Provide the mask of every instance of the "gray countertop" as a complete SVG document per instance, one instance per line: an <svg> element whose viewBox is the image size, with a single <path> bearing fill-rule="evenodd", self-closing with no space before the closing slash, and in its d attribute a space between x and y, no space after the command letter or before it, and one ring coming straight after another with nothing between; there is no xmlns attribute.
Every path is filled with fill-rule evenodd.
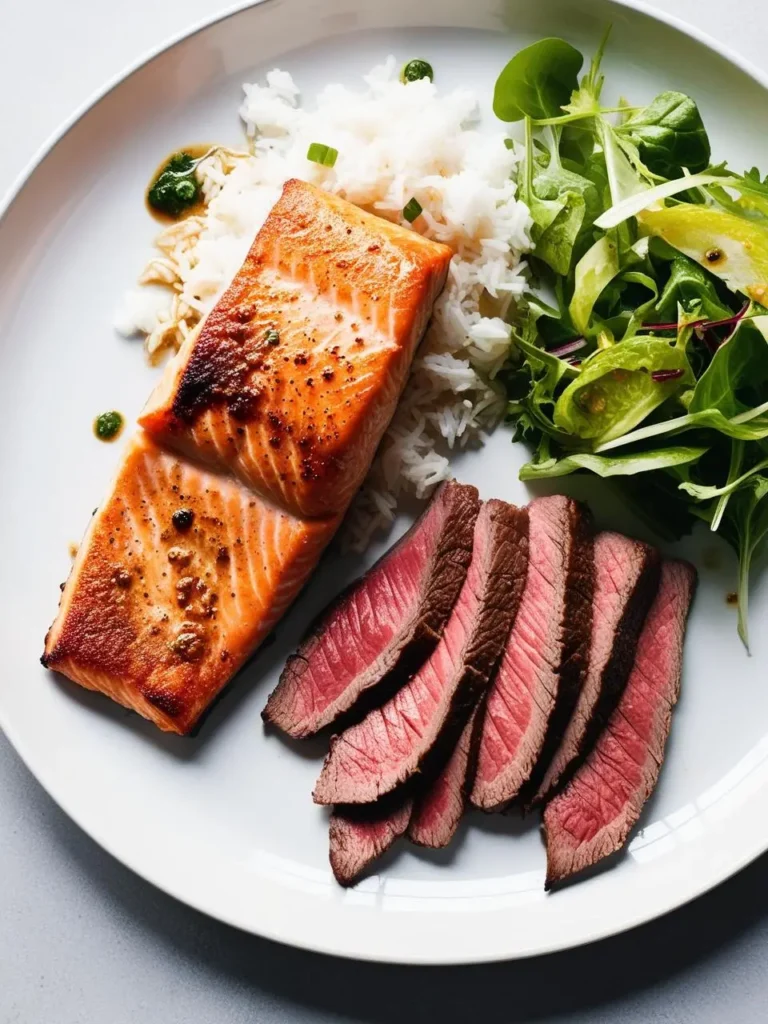
<svg viewBox="0 0 768 1024"><path fill-rule="evenodd" d="M402 968L352 963L289 949L243 934L208 919L149 886L101 850L55 806L0 735L0 1024L218 1024L349 1021L383 1024L431 1021L516 1024L524 1021L641 1024L748 1024L768 1020L768 982L764 966L768 953L768 860L764 857L729 882L685 908L633 932L581 949L531 961L457 969ZM6 188L53 129L104 82L161 40L225 5L219 0L186 0L185 4L144 0L118 6L90 0L38 0L24 4L6 4L0 70L0 116L5 140L0 155L0 192ZM655 5L690 21L758 64L763 56L768 14L761 0L733 0L725 7L714 0L657 0Z"/></svg>

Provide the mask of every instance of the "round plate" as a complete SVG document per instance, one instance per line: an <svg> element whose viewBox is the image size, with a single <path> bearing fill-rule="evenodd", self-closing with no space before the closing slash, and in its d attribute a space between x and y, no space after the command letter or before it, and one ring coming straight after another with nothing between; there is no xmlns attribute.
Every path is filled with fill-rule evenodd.
<svg viewBox="0 0 768 1024"><path fill-rule="evenodd" d="M327 817L309 798L323 745L295 745L263 732L259 714L284 659L311 613L361 565L331 556L280 629L278 642L258 656L229 689L192 740L167 735L108 701L44 672L37 661L69 564L67 550L100 500L120 452L92 438L92 417L109 407L135 417L158 374L146 365L139 343L118 339L110 327L116 302L142 266L156 229L141 205L146 178L169 150L193 142L239 142L239 87L277 65L292 72L307 99L328 81L352 82L387 55L428 57L442 89L467 84L478 91L488 117L493 81L510 54L536 38L557 33L590 53L608 22L615 27L605 64L609 93L644 100L671 86L692 94L702 108L716 155L738 168L768 164L768 107L763 83L713 46L643 12L599 0L420 0L266 1L202 29L166 49L113 86L48 149L12 200L0 224L0 477L3 481L0 528L5 544L0 582L0 644L4 653L0 721L23 758L55 800L99 843L155 885L213 916L258 934L329 953L400 962L445 963L519 957L579 944L637 924L687 901L736 871L768 846L768 639L758 625L768 617L768 593L758 582L752 603L754 650L746 656L724 595L733 587L734 559L704 531L678 549L696 561L702 578L688 637L683 694L660 783L626 855L613 868L549 897L543 891L544 855L537 829L508 818L472 816L451 850L436 854L401 847L380 864L380 872L348 892L336 887L327 864ZM525 455L502 427L484 450L461 459L456 472L489 496L526 500L516 472ZM637 528L587 480L578 484L604 521L628 530Z"/></svg>

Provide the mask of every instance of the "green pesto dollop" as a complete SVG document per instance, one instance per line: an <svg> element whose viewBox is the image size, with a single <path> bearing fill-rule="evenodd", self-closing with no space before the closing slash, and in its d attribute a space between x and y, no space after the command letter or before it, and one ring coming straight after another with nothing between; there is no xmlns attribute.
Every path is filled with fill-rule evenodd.
<svg viewBox="0 0 768 1024"><path fill-rule="evenodd" d="M431 82L434 77L433 68L428 62L422 59L415 59L406 63L401 70L400 79L404 83L417 81L424 78L428 78Z"/></svg>
<svg viewBox="0 0 768 1024"><path fill-rule="evenodd" d="M158 212L177 218L187 209L196 204L200 196L200 186L195 175L196 161L186 151L172 155L150 186L147 195L148 204Z"/></svg>
<svg viewBox="0 0 768 1024"><path fill-rule="evenodd" d="M94 422L94 433L99 440L106 441L114 440L120 432L124 423L124 418L118 411L109 411L98 416Z"/></svg>

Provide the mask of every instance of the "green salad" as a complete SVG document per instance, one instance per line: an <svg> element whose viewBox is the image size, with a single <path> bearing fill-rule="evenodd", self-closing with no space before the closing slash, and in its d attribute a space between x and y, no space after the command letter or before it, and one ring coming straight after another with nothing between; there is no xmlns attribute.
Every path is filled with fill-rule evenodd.
<svg viewBox="0 0 768 1024"><path fill-rule="evenodd" d="M525 122L518 187L533 216L532 290L515 311L512 356L506 374L510 417L534 453L520 476L529 481L583 472L614 479L628 499L662 538L677 539L701 519L732 543L739 556L739 633L747 645L748 570L768 538L768 185L755 168L741 175L712 162L708 134L694 99L677 92L663 92L642 108L623 100L610 109L601 104L604 39L583 78L581 53L564 40L548 37L519 52L501 72L495 87L494 110L500 120Z"/></svg>

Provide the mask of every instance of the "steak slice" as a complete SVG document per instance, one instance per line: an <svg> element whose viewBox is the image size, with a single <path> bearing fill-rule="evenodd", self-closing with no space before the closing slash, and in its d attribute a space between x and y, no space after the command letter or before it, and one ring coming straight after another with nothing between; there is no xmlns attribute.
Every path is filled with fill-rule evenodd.
<svg viewBox="0 0 768 1024"><path fill-rule="evenodd" d="M463 585L472 554L473 529L480 507L477 489L451 481L441 485L425 512L401 540L328 608L317 625L288 662L261 716L295 738L309 737L338 718L366 692L370 697L374 688L389 694L421 665L435 647Z"/></svg>
<svg viewBox="0 0 768 1024"><path fill-rule="evenodd" d="M476 708L465 727L457 744L447 763L437 778L416 803L408 827L408 838L417 845L432 848L441 848L448 845L456 832L467 802L468 790L471 786L476 758L476 748L479 737L476 726L479 712Z"/></svg>
<svg viewBox="0 0 768 1024"><path fill-rule="evenodd" d="M335 807L331 816L329 826L329 858L335 878L343 886L351 886L375 860L386 852L407 829L413 806L411 796L398 790L373 804Z"/></svg>
<svg viewBox="0 0 768 1024"><path fill-rule="evenodd" d="M569 719L580 689L591 629L592 550L589 513L575 501L562 495L534 500L529 507L529 571L518 613L488 695L471 798L473 805L487 811L501 809L517 796L540 758L546 743L554 750L554 721L561 730L563 721Z"/></svg>
<svg viewBox="0 0 768 1024"><path fill-rule="evenodd" d="M543 813L547 853L547 888L597 863L623 846L657 780L670 727L672 710L678 698L686 621L696 583L695 569L685 562L664 562L659 590L649 613L638 644L635 662L619 703L595 747L565 790L550 802Z"/></svg>
<svg viewBox="0 0 768 1024"><path fill-rule="evenodd" d="M443 766L496 666L513 623L526 576L528 519L526 511L493 499L483 505L475 524L473 554L467 577L441 639L428 660L399 692L341 735L334 737L313 795L317 804L371 803L421 771L430 777L433 765Z"/></svg>
<svg viewBox="0 0 768 1024"><path fill-rule="evenodd" d="M532 803L544 802L565 785L592 747L618 702L632 667L640 632L658 587L660 564L658 553L647 545L613 532L601 532L594 540L594 582L591 637L587 671L574 710Z"/></svg>

